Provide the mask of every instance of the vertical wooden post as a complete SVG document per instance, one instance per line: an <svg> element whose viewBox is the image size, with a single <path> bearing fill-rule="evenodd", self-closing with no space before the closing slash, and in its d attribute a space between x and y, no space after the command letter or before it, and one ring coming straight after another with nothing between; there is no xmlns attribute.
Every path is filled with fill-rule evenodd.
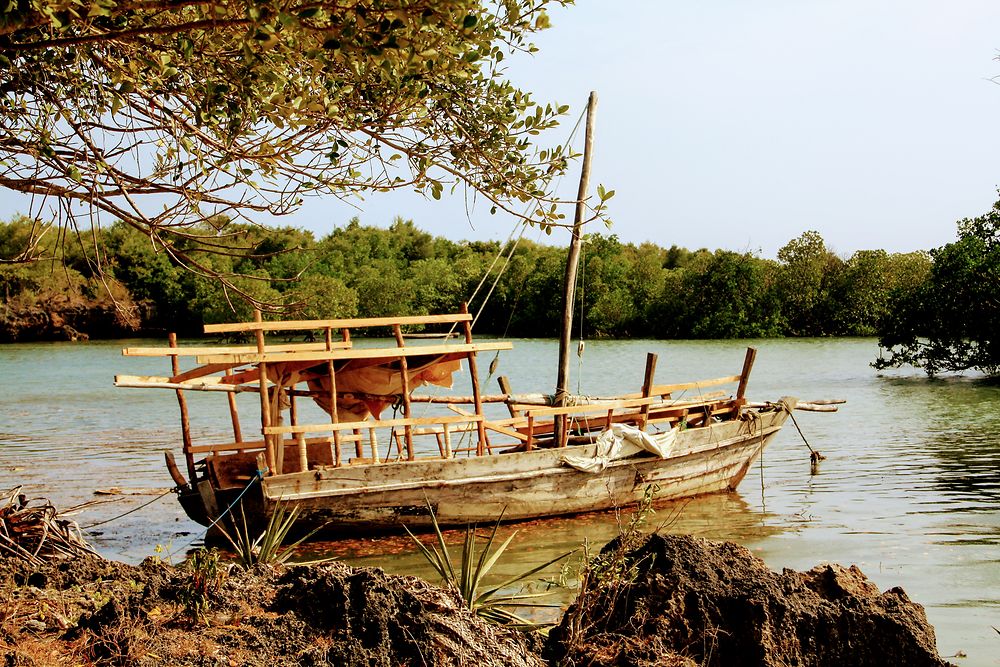
<svg viewBox="0 0 1000 667"><path fill-rule="evenodd" d="M480 387L476 359L476 354L474 351L468 353L467 357L471 376L474 406L475 414L482 417L483 413ZM485 452L485 448L488 444L486 434L485 425L482 420L478 420L477 425L479 440L477 444L477 455L482 456ZM471 325L469 321L463 321L463 327L466 344L472 344L472 338ZM464 303L461 306L461 313L468 314L468 304Z"/></svg>
<svg viewBox="0 0 1000 667"><path fill-rule="evenodd" d="M308 471L308 447L306 441L305 434L299 431L296 435L296 439L298 459L298 467L300 472ZM292 427L298 424L296 397L293 393L289 395L290 403L290 419Z"/></svg>
<svg viewBox="0 0 1000 667"><path fill-rule="evenodd" d="M196 478L194 463L194 458L191 448L192 442L191 437L189 412L183 390L177 388L176 393L181 417L182 445L188 472L191 488L195 488ZM173 376L180 375L179 360L176 354L171 356L171 366ZM176 333L170 332L168 336L169 347L174 348L178 347Z"/></svg>
<svg viewBox="0 0 1000 667"><path fill-rule="evenodd" d="M642 389L642 398L650 398L653 384L657 360L657 355L654 353L647 353L646 364L643 386ZM650 404L646 403L642 407L640 411L640 421L639 428L645 428L650 408Z"/></svg>
<svg viewBox="0 0 1000 667"><path fill-rule="evenodd" d="M511 417L518 417L517 411L513 407L513 401L511 387L508 378L505 376L498 376L498 383L502 392L505 396L505 402Z"/></svg>
<svg viewBox="0 0 1000 667"><path fill-rule="evenodd" d="M331 409L330 411L331 423L335 425L339 423L339 416L337 408L337 398L338 394L337 389L335 367L332 359L327 361L327 370L330 380L330 395ZM341 460L341 433L339 429L334 429L333 433L334 447L334 465L339 467ZM327 352L332 351L332 331L328 326L325 330L325 343ZM360 447L360 438L356 442L356 447Z"/></svg>
<svg viewBox="0 0 1000 667"><path fill-rule="evenodd" d="M576 279L582 240L582 230L586 213L586 202L592 154L594 126L597 102L596 92L591 92L588 102L584 154L575 212L571 242L568 253L564 284L564 306L559 351L559 364L554 405L563 407L567 401L569 382L570 341L572 332ZM562 444L564 429L561 425L556 431L557 444ZM565 419L556 419L557 422L566 423Z"/></svg>
<svg viewBox="0 0 1000 667"><path fill-rule="evenodd" d="M369 438L371 449L375 462L379 463L378 446L378 440L375 428L369 428ZM358 438L357 442L360 442L360 430L355 429L355 434ZM391 452L391 438L390 440L390 447L386 459Z"/></svg>
<svg viewBox="0 0 1000 667"><path fill-rule="evenodd" d="M408 364L405 356L400 356L399 360L402 390L402 397L404 409L404 417L409 420L412 415L412 408L410 398L410 393L408 371ZM407 459L411 461L415 459L415 454L413 445L412 426L408 424L404 428ZM401 330L401 326L397 324L393 326L393 331L398 347L401 348L405 345Z"/></svg>
<svg viewBox="0 0 1000 667"><path fill-rule="evenodd" d="M453 456L451 440L451 436L450 429L448 424L443 424L444 448L444 457L447 459L451 459Z"/></svg>
<svg viewBox="0 0 1000 667"><path fill-rule="evenodd" d="M243 440L236 399L235 392L227 392L228 401L233 429L234 439L236 443L242 443Z"/></svg>
<svg viewBox="0 0 1000 667"><path fill-rule="evenodd" d="M284 379L279 372L277 379L277 383L274 389L274 394L271 398L271 424L279 427L283 425L281 410L281 405L284 394ZM276 474L284 474L285 441L283 434L277 434L272 437L275 447L275 462Z"/></svg>
<svg viewBox="0 0 1000 667"><path fill-rule="evenodd" d="M526 451L532 451L533 447L534 433L533 435L534 425L534 417L529 411L527 419L527 431L526 436L525 447Z"/></svg>
<svg viewBox="0 0 1000 667"><path fill-rule="evenodd" d="M741 399L744 398L749 378L755 359L757 353L757 349L753 347L748 347L745 358L737 393L737 399Z"/></svg>
<svg viewBox="0 0 1000 667"><path fill-rule="evenodd" d="M281 470L276 470L276 456L274 438L264 432L271 424L271 409L270 398L267 385L267 363L261 360L258 365L259 379L259 390L261 410L261 422L263 438L265 445L265 459L270 475L281 474ZM264 355L265 350L265 342L263 328L257 328L255 332L258 354ZM260 309L254 309L254 322L262 323L262 315Z"/></svg>

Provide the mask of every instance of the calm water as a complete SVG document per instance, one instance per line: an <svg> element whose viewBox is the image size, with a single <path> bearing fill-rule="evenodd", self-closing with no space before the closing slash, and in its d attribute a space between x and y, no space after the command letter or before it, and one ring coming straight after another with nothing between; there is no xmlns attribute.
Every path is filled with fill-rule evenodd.
<svg viewBox="0 0 1000 667"><path fill-rule="evenodd" d="M795 413L811 445L827 456L817 476L810 475L808 450L790 423L736 493L660 509L650 522L681 532L737 540L775 568L806 569L823 561L858 564L883 589L899 585L924 606L936 629L942 654L968 653L960 665L1000 665L1000 599L1000 388L970 376L931 381L914 370L878 375L867 365L878 351L872 339L754 341L760 351L748 394L755 401L790 395L804 399L844 398L849 401L838 414ZM84 526L111 518L152 499L157 495L95 496L93 490L115 486L154 491L170 486L160 452L180 441L176 402L171 391L113 388L113 374L165 374L166 360L120 357L121 342L112 343L0 345L0 374L7 388L0 399L0 490L21 484L29 495L50 497L60 508L103 499L74 517ZM659 353L657 381L670 382L738 373L746 342L588 342L579 389L592 394L639 390L647 350ZM128 516L88 530L91 539L105 555L135 562L159 549L177 559L200 537L199 527L186 519L170 495ZM589 541L598 546L617 533L616 516L611 514L535 522L520 527L508 571L523 569ZM551 391L557 351L552 341L515 341L515 350L501 355L498 373L508 375L516 391ZM315 550L393 571L431 575L404 538L317 545ZM195 442L226 441L229 424L223 395L194 395L191 408ZM240 396L245 434L254 431L254 397Z"/></svg>

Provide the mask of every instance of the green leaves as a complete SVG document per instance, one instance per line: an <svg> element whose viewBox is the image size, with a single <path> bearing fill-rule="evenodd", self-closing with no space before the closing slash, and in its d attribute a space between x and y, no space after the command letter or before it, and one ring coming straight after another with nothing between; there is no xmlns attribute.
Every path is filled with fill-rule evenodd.
<svg viewBox="0 0 1000 667"><path fill-rule="evenodd" d="M1000 346L997 342L1000 329L1000 303L996 296L996 287L1000 280L1000 200L986 215L958 221L959 239L930 252L932 263L926 280L909 289L902 287L895 290L888 305L888 315L879 325L879 345L885 350L872 365L880 369L907 364L923 368L929 375L974 369L991 376L1000 376Z"/></svg>
<svg viewBox="0 0 1000 667"><path fill-rule="evenodd" d="M439 0L388 5L365 0L345 6L318 3L292 5L276 0L210 4L126 5L109 0L33 0L10 11L8 40L0 45L0 77L9 93L2 120L11 141L5 142L0 161L15 166L4 174L9 187L93 204L91 210L60 206L61 224L109 224L118 218L149 236L155 247L169 247L220 210L266 222L269 215L290 213L311 192L328 192L345 199L407 186L437 200L459 188L478 192L495 210L522 211L514 202L545 204L536 220L543 225L560 219L551 208L553 183L567 168L568 151L534 145L568 107L539 104L508 81L496 66L507 54L532 51L531 35L548 24L545 7L564 0L506 0L502 2ZM77 121L78 132L53 122L55 117ZM130 194L127 207L114 199L123 190ZM221 273L217 278L234 288L231 278ZM144 151L151 145L157 153L152 160ZM56 99L66 113L49 108ZM198 261L181 262L197 271Z"/></svg>
<svg viewBox="0 0 1000 667"><path fill-rule="evenodd" d="M539 605L529 601L547 596L549 592L531 593L518 592L503 594L505 590L522 583L548 567L568 557L572 552L568 552L528 570L490 586L485 583L493 568L501 559L518 532L513 532L497 548L493 548L503 516L503 511L480 549L475 525L466 526L460 560L457 568L446 543L433 508L428 501L427 505L435 535L436 544L425 545L405 526L407 532L424 557L445 583L456 591L471 612L493 623L529 629L537 629L544 626L525 619L511 610L520 607L543 606L556 607L560 605Z"/></svg>

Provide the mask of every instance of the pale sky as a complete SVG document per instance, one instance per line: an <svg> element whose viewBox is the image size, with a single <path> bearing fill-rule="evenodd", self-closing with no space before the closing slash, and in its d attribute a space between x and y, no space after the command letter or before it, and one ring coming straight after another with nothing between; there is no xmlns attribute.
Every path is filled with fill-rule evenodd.
<svg viewBox="0 0 1000 667"><path fill-rule="evenodd" d="M955 239L955 220L985 213L997 199L1000 182L1000 86L989 79L1000 74L1000 3L995 0L807 0L632 1L580 0L576 5L552 13L552 28L538 35L539 54L512 62L509 77L541 100L571 104L567 132L594 89L599 95L593 179L617 191L610 208L616 234L625 241L758 251L767 256L807 229L818 230L831 248L844 255L865 247L902 251L934 248ZM364 223L384 225L396 214L411 218L423 229L452 238L506 238L513 223L488 214L488 205L479 206L469 227L463 202L444 203L391 194L364 202L361 218ZM310 204L296 221L320 232L339 222L337 206ZM565 179L565 196L574 197L579 166Z"/></svg>
<svg viewBox="0 0 1000 667"><path fill-rule="evenodd" d="M1000 176L1000 86L989 79L1000 74L1000 3L995 0L793 0L637 1L579 0L576 6L552 11L552 28L537 36L538 55L509 59L508 77L541 101L571 104L572 110L554 140L562 141L594 89L599 97L592 182L617 190L610 208L615 234L625 241L752 251L768 256L807 229L818 230L832 249L845 256L862 247L902 251L933 248L955 239L955 220L985 213L996 199ZM468 219L464 200L432 201L406 192L371 196L356 210L332 198L310 200L300 212L273 222L307 228L321 236L357 214L365 224L387 226L396 215L412 219L423 230L455 239L506 239L515 221L488 214L489 206L481 203ZM14 194L0 190L0 212L26 209ZM574 197L579 163L563 183L563 196ZM565 232L555 232L550 242L562 243Z"/></svg>

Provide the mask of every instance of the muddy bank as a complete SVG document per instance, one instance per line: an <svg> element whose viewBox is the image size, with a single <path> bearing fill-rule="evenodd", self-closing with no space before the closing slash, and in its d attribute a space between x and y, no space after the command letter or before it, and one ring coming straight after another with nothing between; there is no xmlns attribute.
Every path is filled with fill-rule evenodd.
<svg viewBox="0 0 1000 667"><path fill-rule="evenodd" d="M339 564L244 570L223 564L173 567L151 559L135 567L90 556L33 566L11 558L0 558L0 665L23 666L91 663L99 665L241 665L276 667L287 665L792 665L947 665L936 654L934 635L921 608L897 588L881 593L856 567L820 566L806 572L772 572L742 546L687 537L655 535L626 544L610 542L590 569L579 596L547 639L491 625L468 612L454 593L412 577L389 575L379 569L353 568Z"/></svg>
<svg viewBox="0 0 1000 667"><path fill-rule="evenodd" d="M607 665L816 666L851 665L855 667L897 665L937 667L947 665L937 654L934 632L922 608L897 587L883 593L855 566L821 565L806 572L774 572L742 546L727 542L713 542L687 536L652 535L630 550L614 541L601 550L603 577L587 583L549 639L545 657L559 665Z"/></svg>
<svg viewBox="0 0 1000 667"><path fill-rule="evenodd" d="M118 338L137 334L141 309L126 303L120 310L110 301L69 294L41 294L28 299L7 299L0 302L0 343L16 342L85 341L91 338L99 339Z"/></svg>
<svg viewBox="0 0 1000 667"><path fill-rule="evenodd" d="M414 578L389 575L377 569L353 569L338 563L283 569L232 570L215 589L202 587L197 573L152 561L133 566L89 557L32 568L12 559L0 559L0 665L43 665L92 663L100 665L244 665L266 667L301 665L541 665L522 633L489 625L462 608L455 594ZM191 608L201 604L197 620Z"/></svg>

